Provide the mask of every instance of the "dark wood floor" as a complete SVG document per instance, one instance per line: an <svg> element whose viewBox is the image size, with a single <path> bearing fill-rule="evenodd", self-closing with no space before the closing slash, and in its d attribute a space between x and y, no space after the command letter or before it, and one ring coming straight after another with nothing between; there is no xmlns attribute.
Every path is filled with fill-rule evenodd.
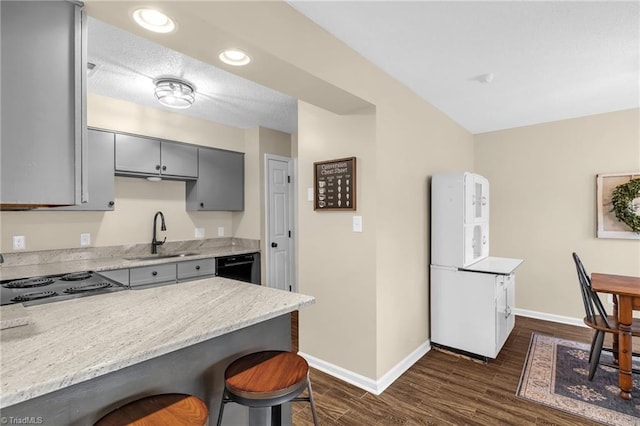
<svg viewBox="0 0 640 426"><path fill-rule="evenodd" d="M310 374L320 425L350 425L357 426L382 425L597 425L579 417L524 400L515 396L532 331L589 343L591 335L590 329L516 316L515 328L498 357L487 364L483 364L432 349L379 396L374 395L319 371L313 369ZM298 402L293 404L293 422L294 426L313 425L311 414L308 403ZM294 317L293 341L297 348L297 319Z"/></svg>

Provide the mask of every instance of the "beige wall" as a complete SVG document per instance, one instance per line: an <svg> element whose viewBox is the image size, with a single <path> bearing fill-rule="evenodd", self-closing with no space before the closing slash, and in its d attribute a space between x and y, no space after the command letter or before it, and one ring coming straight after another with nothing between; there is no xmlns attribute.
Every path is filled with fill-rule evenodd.
<svg viewBox="0 0 640 426"><path fill-rule="evenodd" d="M377 355L376 269L375 265L377 225L376 200L376 118L374 114L341 116L299 101L298 159L299 163L299 217L298 242L299 292L316 296L316 304L300 312L300 350L322 360L374 379L377 373ZM357 177L356 181L357 211L335 212L314 211L312 202L307 201L307 188L313 188L313 162L356 156ZM363 233L352 233L352 217L356 214L363 217Z"/></svg>
<svg viewBox="0 0 640 426"><path fill-rule="evenodd" d="M262 273L261 282L266 284L266 269L263 265L266 261L266 235L267 231L265 221L265 155L270 154L286 157L292 157L292 135L279 131L262 127L257 127L245 130L245 209L241 212L233 212L234 237L260 240L260 246L262 254Z"/></svg>
<svg viewBox="0 0 640 426"><path fill-rule="evenodd" d="M589 272L593 271L617 274L640 275L640 240L596 239L596 175L604 173L632 172L640 170L640 123L638 110L628 110L483 134L474 136L476 171L489 179L492 203L490 216L491 255L521 258L526 262L517 270L516 289L516 305L518 309L581 319L585 312L580 299L576 273L571 256L573 250L579 254Z"/></svg>
<svg viewBox="0 0 640 426"><path fill-rule="evenodd" d="M160 209L165 214L167 226L167 241L176 241L194 239L195 226L205 228L205 237L212 238L217 236L218 227L224 227L226 236L232 236L233 228L232 212L187 212L185 208L185 183L173 181L150 182L140 178L117 177L115 181L115 210L111 212L60 212L46 211L0 212L0 252L12 252L12 235L25 235L27 251L80 247L80 233L91 233L91 246L102 246L150 242L152 234L152 221L154 213ZM245 130L217 124L164 111L160 109L150 108L91 94L88 98L88 125L94 127L158 137L167 139L244 152Z"/></svg>
<svg viewBox="0 0 640 426"><path fill-rule="evenodd" d="M239 238L260 239L261 231L261 226L259 222L260 217L259 213L261 208L259 183L261 179L259 172L260 168L259 153L260 145L259 130L258 126L245 131L244 149L245 153L244 172L245 185L244 212L233 212L233 235Z"/></svg>
<svg viewBox="0 0 640 426"><path fill-rule="evenodd" d="M377 101L377 174L375 179L377 226L376 232L377 310L378 364L377 377L381 376L399 362L402 354L406 356L429 338L429 319L430 205L430 176L437 172L471 170L473 166L473 148L471 135L438 111L418 98L404 92L404 88L390 83L386 87L390 90Z"/></svg>

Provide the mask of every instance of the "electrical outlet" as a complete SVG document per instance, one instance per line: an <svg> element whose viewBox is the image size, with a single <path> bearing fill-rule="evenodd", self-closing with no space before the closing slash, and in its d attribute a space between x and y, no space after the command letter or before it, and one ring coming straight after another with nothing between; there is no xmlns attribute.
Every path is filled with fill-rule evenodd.
<svg viewBox="0 0 640 426"><path fill-rule="evenodd" d="M218 237L223 237L224 235L224 227L218 227Z"/></svg>
<svg viewBox="0 0 640 426"><path fill-rule="evenodd" d="M205 234L205 232L204 228L200 228L196 227L195 230L195 238L201 239L204 238Z"/></svg>
<svg viewBox="0 0 640 426"><path fill-rule="evenodd" d="M25 236L13 236L13 250L25 250L26 248L26 240Z"/></svg>
<svg viewBox="0 0 640 426"><path fill-rule="evenodd" d="M89 246L91 243L91 237L90 233L81 233L80 236L80 245L83 246Z"/></svg>

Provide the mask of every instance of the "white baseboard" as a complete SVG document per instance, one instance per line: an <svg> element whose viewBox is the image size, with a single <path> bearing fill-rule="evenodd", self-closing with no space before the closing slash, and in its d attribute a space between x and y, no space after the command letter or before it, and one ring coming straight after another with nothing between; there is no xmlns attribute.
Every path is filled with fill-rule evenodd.
<svg viewBox="0 0 640 426"><path fill-rule="evenodd" d="M426 341L410 354L392 368L379 379L375 380L327 362L302 352L298 353L306 359L310 366L314 368L330 375L360 388L375 395L379 395L398 378L431 349L430 341Z"/></svg>
<svg viewBox="0 0 640 426"><path fill-rule="evenodd" d="M584 323L582 318L576 318L557 315L540 312L521 309L515 308L513 311L516 315L538 319L554 322L571 325L586 327Z"/></svg>
<svg viewBox="0 0 640 426"><path fill-rule="evenodd" d="M430 340L428 340L392 368L379 379L375 380L330 363L322 360L311 355L301 352L298 353L305 358L311 367L358 387L375 395L379 395L398 378L431 349ZM576 326L587 327L581 319L515 308L513 311L516 315Z"/></svg>

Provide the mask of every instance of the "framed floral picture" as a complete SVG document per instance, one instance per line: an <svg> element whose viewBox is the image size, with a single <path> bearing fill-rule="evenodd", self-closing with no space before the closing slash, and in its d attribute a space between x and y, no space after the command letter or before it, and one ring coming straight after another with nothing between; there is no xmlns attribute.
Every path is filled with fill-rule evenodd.
<svg viewBox="0 0 640 426"><path fill-rule="evenodd" d="M640 171L635 173L597 174L597 192L596 196L597 208L597 238L640 239Z"/></svg>

